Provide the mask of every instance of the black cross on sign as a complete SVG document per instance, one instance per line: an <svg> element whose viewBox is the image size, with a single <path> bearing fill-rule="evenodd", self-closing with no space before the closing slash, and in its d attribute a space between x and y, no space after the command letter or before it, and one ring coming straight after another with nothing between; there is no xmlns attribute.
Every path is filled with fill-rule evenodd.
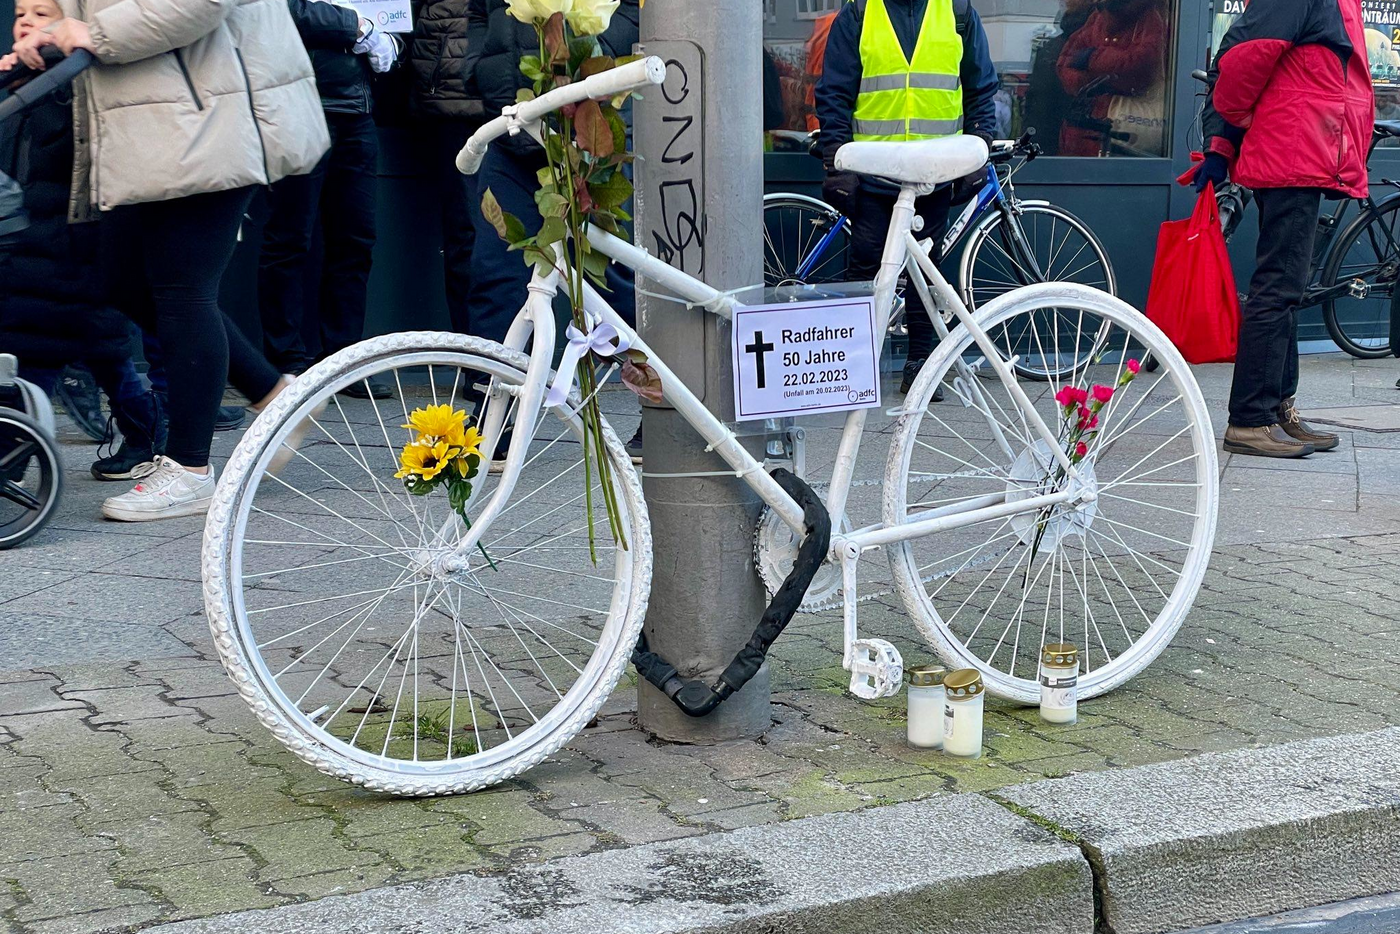
<svg viewBox="0 0 1400 934"><path fill-rule="evenodd" d="M762 330L755 331L754 340L744 348L745 351L754 355L756 363L756 388L761 389L766 388L766 371L765 367L766 353L775 349L771 342L765 342Z"/></svg>

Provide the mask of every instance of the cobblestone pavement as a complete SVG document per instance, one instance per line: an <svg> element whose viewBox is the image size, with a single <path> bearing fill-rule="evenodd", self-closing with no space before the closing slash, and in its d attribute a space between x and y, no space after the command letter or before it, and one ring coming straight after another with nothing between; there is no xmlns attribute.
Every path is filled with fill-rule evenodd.
<svg viewBox="0 0 1400 934"><path fill-rule="evenodd" d="M1111 696L1084 705L1077 725L1056 729L1040 723L1036 711L989 703L985 758L964 763L904 746L903 697L866 705L844 693L838 613L798 617L774 648L773 727L762 740L705 748L651 743L631 722L635 691L625 682L597 722L560 753L516 781L468 797L397 801L362 792L306 768L259 727L212 657L198 582L199 520L126 527L96 521L96 503L112 489L83 479L91 447L66 444L72 470L62 514L40 539L0 558L0 915L10 932L88 932L279 904L455 872L495 872L517 863L961 791L990 792L1012 783L1400 724L1400 623L1393 608L1400 570L1400 433L1344 433L1340 451L1301 462L1258 465L1222 458L1221 533L1205 588L1173 645L1145 673ZM1305 403L1330 405L1396 401L1394 365L1331 357L1304 362ZM862 630L900 645L908 665L929 657L892 595L862 606ZM1205 367L1199 373L1215 412L1222 412L1229 368ZM216 455L227 455L233 439L222 435ZM630 403L619 395L608 404L625 412Z"/></svg>

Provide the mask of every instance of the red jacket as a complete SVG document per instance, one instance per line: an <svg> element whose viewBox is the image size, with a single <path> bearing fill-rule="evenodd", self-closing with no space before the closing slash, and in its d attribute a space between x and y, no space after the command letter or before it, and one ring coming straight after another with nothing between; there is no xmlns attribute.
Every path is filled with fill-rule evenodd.
<svg viewBox="0 0 1400 934"><path fill-rule="evenodd" d="M1226 35L1214 62L1212 90L1203 121L1209 149L1233 160L1232 179L1251 188L1306 187L1326 189L1354 197L1364 196L1368 189L1366 158L1372 133L1374 106L1360 0L1257 0L1249 3Z"/></svg>

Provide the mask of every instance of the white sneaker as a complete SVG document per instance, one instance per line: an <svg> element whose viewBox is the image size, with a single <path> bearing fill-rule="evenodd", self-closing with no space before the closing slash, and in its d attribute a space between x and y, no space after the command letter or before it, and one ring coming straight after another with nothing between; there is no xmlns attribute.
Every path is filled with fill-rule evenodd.
<svg viewBox="0 0 1400 934"><path fill-rule="evenodd" d="M171 458L161 455L156 458L154 471L139 482L127 493L107 499L102 506L102 515L111 520L132 522L147 521L202 514L207 512L212 501L216 484L212 466L206 475L193 474Z"/></svg>

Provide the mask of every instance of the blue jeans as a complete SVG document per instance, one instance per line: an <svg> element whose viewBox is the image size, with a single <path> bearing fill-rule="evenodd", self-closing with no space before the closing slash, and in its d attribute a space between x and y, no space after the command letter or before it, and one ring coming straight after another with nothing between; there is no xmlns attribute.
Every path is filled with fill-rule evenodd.
<svg viewBox="0 0 1400 934"><path fill-rule="evenodd" d="M459 326L465 333L497 341L503 340L512 321L526 301L531 272L519 251L511 252L493 227L485 221L480 208L481 196L489 189L506 212L519 218L530 236L536 234L543 223L533 197L539 187L536 173L546 164L543 152L536 149L523 153L515 152L507 145L494 145L488 151L474 180L476 193L469 201L476 234L471 261L471 289L466 308L466 319ZM614 263L610 265L607 275L608 290L602 295L628 323L635 323L635 288L632 270ZM557 301L556 310L567 314L566 306Z"/></svg>

